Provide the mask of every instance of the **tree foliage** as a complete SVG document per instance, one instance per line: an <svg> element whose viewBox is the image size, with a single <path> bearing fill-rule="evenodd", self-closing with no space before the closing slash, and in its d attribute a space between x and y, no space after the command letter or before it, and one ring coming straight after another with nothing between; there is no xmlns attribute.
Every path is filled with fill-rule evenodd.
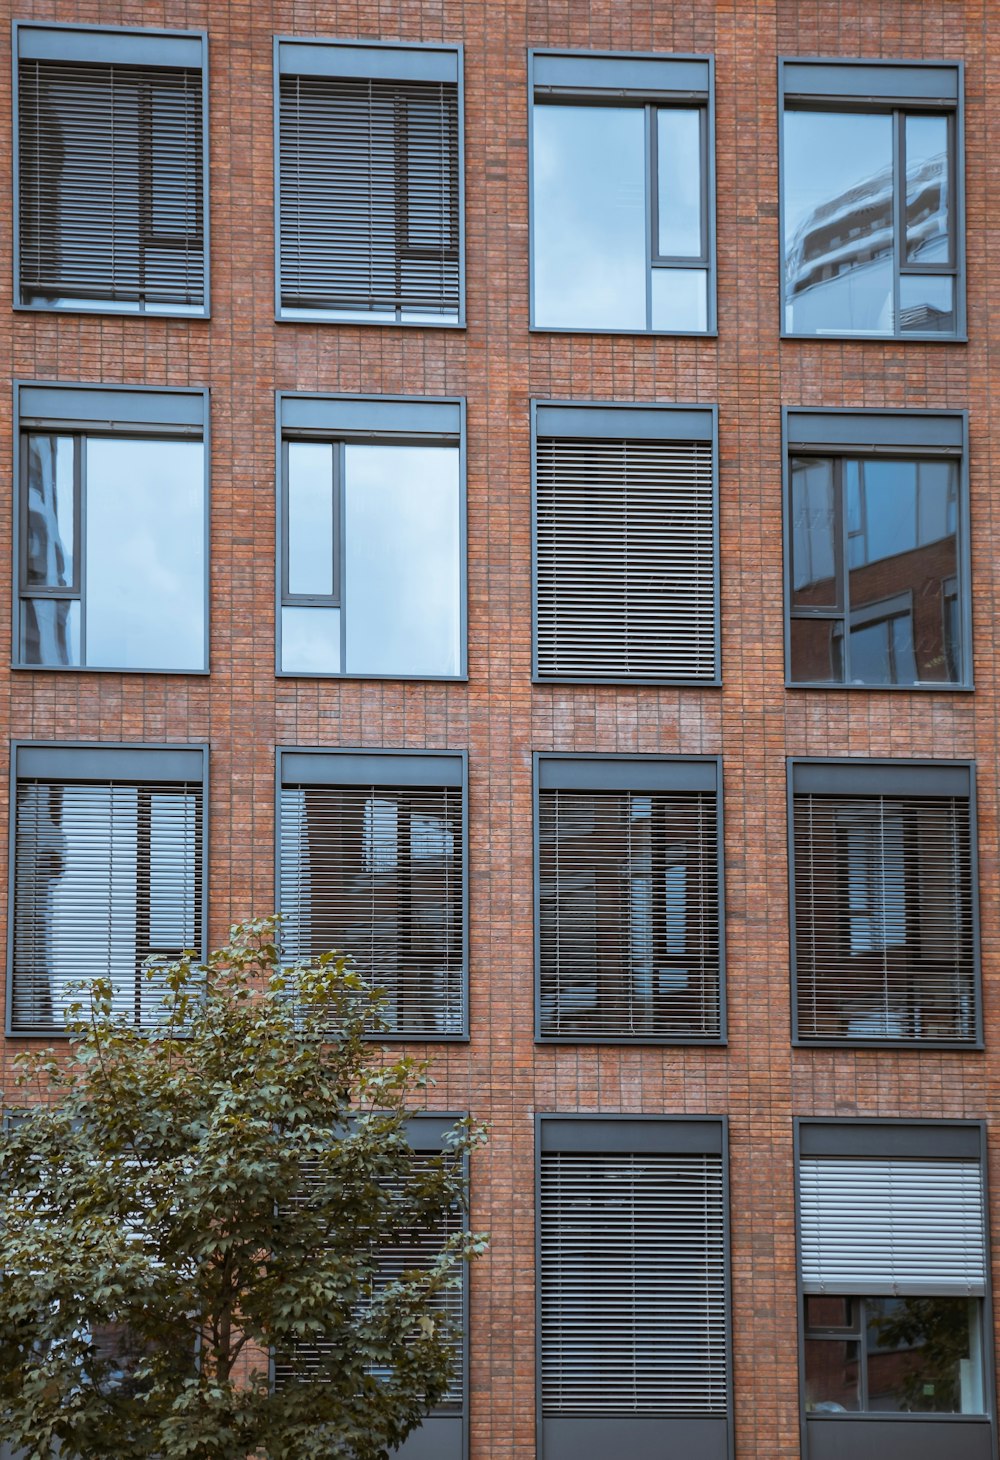
<svg viewBox="0 0 1000 1460"><path fill-rule="evenodd" d="M18 1101L0 1138L0 1431L32 1460L49 1460L55 1441L66 1456L169 1459L382 1460L448 1390L456 1336L441 1297L482 1244L462 1218L442 1248L436 1239L465 1196L461 1155L482 1137L466 1122L452 1130L440 1158L417 1157L407 1139L406 1122L429 1079L427 1065L405 1058L383 1063L366 1037L378 1024L379 997L333 953L292 967L282 966L272 919L234 927L229 944L200 965L190 954L166 970L162 1020L144 1032L113 1012L111 984L96 980L71 1015L69 1058L48 1050L19 1056ZM268 1377L271 1353L311 1376L273 1387ZM385 1259L417 1253L398 1280L385 1281Z"/></svg>

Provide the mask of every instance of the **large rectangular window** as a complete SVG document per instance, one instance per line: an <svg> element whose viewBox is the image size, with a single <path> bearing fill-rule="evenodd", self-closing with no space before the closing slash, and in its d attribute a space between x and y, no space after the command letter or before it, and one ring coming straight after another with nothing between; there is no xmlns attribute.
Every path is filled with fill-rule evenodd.
<svg viewBox="0 0 1000 1460"><path fill-rule="evenodd" d="M592 680L628 683L714 682L719 675L717 502L715 420L713 409L579 405L538 402L533 405L534 461L534 674L540 680Z"/></svg>
<svg viewBox="0 0 1000 1460"><path fill-rule="evenodd" d="M787 677L792 684L950 688L972 685L965 418L959 413L787 410L786 549L788 580Z"/></svg>
<svg viewBox="0 0 1000 1460"><path fill-rule="evenodd" d="M278 313L283 319L319 319L383 323L451 325L463 323L463 177L460 48L431 46L363 45L340 42L276 40L278 168L276 181L278 232Z"/></svg>
<svg viewBox="0 0 1000 1460"><path fill-rule="evenodd" d="M542 1039L655 1042L716 1041L723 1037L723 916L720 765L717 760L539 755L536 759L537 809L537 895L538 1033Z"/></svg>
<svg viewBox="0 0 1000 1460"><path fill-rule="evenodd" d="M810 1460L825 1460L848 1452L862 1460L910 1455L947 1456L949 1460L985 1460L993 1455L989 1279L983 1130L975 1124L802 1120L798 1126L798 1200L802 1341L803 1453Z"/></svg>
<svg viewBox="0 0 1000 1460"><path fill-rule="evenodd" d="M782 153L783 299L785 333L802 335L956 338L964 333L963 229L961 124L962 72L961 64L807 61L784 59L779 66L783 120Z"/></svg>
<svg viewBox="0 0 1000 1460"><path fill-rule="evenodd" d="M280 787L278 904L283 916L282 939L289 956L310 956L332 948L349 955L365 981L385 992L387 1033L391 1038L461 1038L466 1032L466 996L465 759L452 753L314 752L284 750L279 753Z"/></svg>
<svg viewBox="0 0 1000 1460"><path fill-rule="evenodd" d="M975 1045L981 1037L972 765L861 761L835 762L792 761L790 768L792 823L792 917L796 1036L803 1041Z"/></svg>
<svg viewBox="0 0 1000 1460"><path fill-rule="evenodd" d="M454 678L465 674L465 532L463 430L463 402L289 395L278 398L282 432L279 543L279 671L286 674L408 678Z"/></svg>
<svg viewBox="0 0 1000 1460"><path fill-rule="evenodd" d="M16 552L18 569L14 661L18 667L111 669L137 671L200 672L207 670L207 392L22 384L16 388L19 434Z"/></svg>
<svg viewBox="0 0 1000 1460"><path fill-rule="evenodd" d="M713 76L711 59L529 51L529 85L532 97L531 167L532 325L541 329L665 333L707 333L715 329L714 269Z"/></svg>
<svg viewBox="0 0 1000 1460"><path fill-rule="evenodd" d="M552 1117L538 1118L538 1340L540 1378L538 1452L542 1460L604 1460L613 1455L683 1455L686 1460L728 1460L731 1399L727 1238L726 1132L723 1120L610 1117Z"/></svg>
<svg viewBox="0 0 1000 1460"><path fill-rule="evenodd" d="M65 27L23 22L16 25L17 213L17 305L63 309L186 314L207 314L207 39L202 33Z"/></svg>
<svg viewBox="0 0 1000 1460"><path fill-rule="evenodd" d="M10 1026L13 1033L59 1033L69 1005L82 996L72 988L76 981L104 977L112 982L116 1010L142 1024L156 1023L164 991L161 980L146 978L145 960L171 961L188 949L203 953L205 866L204 806L207 751L199 748L14 744L11 847Z"/></svg>

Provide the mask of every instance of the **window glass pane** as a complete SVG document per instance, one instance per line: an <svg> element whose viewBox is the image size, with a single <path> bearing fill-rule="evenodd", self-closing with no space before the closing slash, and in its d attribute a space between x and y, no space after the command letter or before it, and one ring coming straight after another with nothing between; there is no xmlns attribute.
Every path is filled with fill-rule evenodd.
<svg viewBox="0 0 1000 1460"><path fill-rule="evenodd" d="M460 672L461 558L459 448L349 445L345 449L345 554L346 672L356 674L451 675Z"/></svg>
<svg viewBox="0 0 1000 1460"><path fill-rule="evenodd" d="M148 799L149 890L148 894L149 952L176 958L185 949L195 949L199 938L198 919L200 868L198 864L198 799L191 791L140 791L140 805Z"/></svg>
<svg viewBox="0 0 1000 1460"><path fill-rule="evenodd" d="M21 659L24 663L54 666L63 665L76 666L80 664L80 601L45 598L24 599L22 607L21 642Z"/></svg>
<svg viewBox="0 0 1000 1460"><path fill-rule="evenodd" d="M56 587L73 585L75 574L75 525L74 440L70 437L31 434L27 439L27 528L25 580L29 587Z"/></svg>
<svg viewBox="0 0 1000 1460"><path fill-rule="evenodd" d="M911 263L931 262L946 264L950 262L949 214L951 203L951 191L948 140L949 118L939 115L907 115L905 119L906 185L906 258Z"/></svg>
<svg viewBox="0 0 1000 1460"><path fill-rule="evenodd" d="M852 570L912 551L917 545L917 462L869 460L862 463L850 463L851 470L845 470L848 525L848 557ZM852 603L854 603L854 576L852 572Z"/></svg>
<svg viewBox="0 0 1000 1460"><path fill-rule="evenodd" d="M856 1305L853 1299L847 1296L824 1294L807 1294L805 1299L806 1307L806 1327L810 1330L822 1330L841 1329L857 1332L857 1320Z"/></svg>
<svg viewBox="0 0 1000 1460"><path fill-rule="evenodd" d="M903 1298L866 1298L868 1408L877 1412L960 1413L981 1411L981 1359L973 1331L977 1305L961 1298L916 1296Z"/></svg>
<svg viewBox="0 0 1000 1460"><path fill-rule="evenodd" d="M804 1344L805 1366L805 1401L807 1411L817 1413L855 1412L860 1410L860 1345L857 1341L807 1339Z"/></svg>
<svg viewBox="0 0 1000 1460"><path fill-rule="evenodd" d="M869 684L914 683L917 678L912 614L908 611L897 615L872 620L859 626L852 622L850 638L850 680Z"/></svg>
<svg viewBox="0 0 1000 1460"><path fill-rule="evenodd" d="M204 471L203 445L199 442L113 439L91 439L86 444L86 663L116 668L198 670L205 665L204 620L205 572Z"/></svg>
<svg viewBox="0 0 1000 1460"><path fill-rule="evenodd" d="M535 105L533 155L534 324L546 327L642 330L646 328L646 282L648 266L645 160L645 114L642 108Z"/></svg>
<svg viewBox="0 0 1000 1460"><path fill-rule="evenodd" d="M305 606L286 606L282 609L281 624L282 628L281 661L282 670L287 673L320 674L339 673L341 668L341 649L340 610L336 608Z"/></svg>
<svg viewBox="0 0 1000 1460"><path fill-rule="evenodd" d="M701 258L702 254L702 202L701 113L695 109L660 109L657 114L658 251L661 256Z"/></svg>
<svg viewBox="0 0 1000 1460"><path fill-rule="evenodd" d="M669 267L657 267L652 270L652 328L658 330L704 332L708 327L707 271L700 269L680 269Z"/></svg>
<svg viewBox="0 0 1000 1460"><path fill-rule="evenodd" d="M784 224L786 329L800 334L893 333L893 120L891 114L788 111L784 119Z"/></svg>
<svg viewBox="0 0 1000 1460"><path fill-rule="evenodd" d="M905 274L900 277L900 329L904 332L934 332L953 333L956 326L954 304L954 278L947 275L933 275L925 276Z"/></svg>
<svg viewBox="0 0 1000 1460"><path fill-rule="evenodd" d="M790 628L791 679L797 682L843 682L842 650L842 626L840 620L816 618L792 618Z"/></svg>
<svg viewBox="0 0 1000 1460"><path fill-rule="evenodd" d="M840 597L835 577L835 540L836 522L834 486L834 462L829 459L792 458L791 467L791 503L793 603L797 608L838 607Z"/></svg>
<svg viewBox="0 0 1000 1460"><path fill-rule="evenodd" d="M290 594L333 595L335 590L334 555L335 548L333 466L334 447L328 443L290 442L288 446L288 577L287 590Z"/></svg>

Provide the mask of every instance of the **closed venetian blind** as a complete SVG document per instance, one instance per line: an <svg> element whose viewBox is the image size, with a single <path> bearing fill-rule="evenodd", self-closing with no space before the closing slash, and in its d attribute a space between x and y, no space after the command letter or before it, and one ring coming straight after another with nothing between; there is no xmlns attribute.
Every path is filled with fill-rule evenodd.
<svg viewBox="0 0 1000 1460"><path fill-rule="evenodd" d="M290 956L310 956L332 948L351 956L359 973L388 997L383 1015L393 1033L430 1037L461 1034L464 1023L464 937L462 789L452 786L392 788L387 786L285 786L281 792L280 897L283 945Z"/></svg>
<svg viewBox="0 0 1000 1460"><path fill-rule="evenodd" d="M631 1038L714 1038L721 1033L721 928L717 796L710 792L626 793L541 788L539 792L539 882L540 1032L545 1036Z"/></svg>
<svg viewBox="0 0 1000 1460"><path fill-rule="evenodd" d="M841 1159L801 1158L799 1175L803 1290L807 1292L982 1295L985 1291L985 1257L982 1171L978 1162L953 1160Z"/></svg>
<svg viewBox="0 0 1000 1460"><path fill-rule="evenodd" d="M619 680L712 680L716 672L716 628L714 546L715 521L711 445L705 442L539 438L536 459L537 667L540 678L605 678Z"/></svg>
<svg viewBox="0 0 1000 1460"><path fill-rule="evenodd" d="M540 1199L542 1400L544 1413L696 1415L725 1414L727 1399L726 1328L722 1165L718 1155L552 1153L542 1153Z"/></svg>
<svg viewBox="0 0 1000 1460"><path fill-rule="evenodd" d="M975 952L972 907L972 855L969 799L956 797L839 796L796 793L793 814L795 866L796 962L798 1026L801 1037L968 1041L975 1040Z"/></svg>
<svg viewBox="0 0 1000 1460"><path fill-rule="evenodd" d="M153 783L144 784L19 780L16 793L12 1023L20 1031L58 1029L63 1025L69 1004L82 996L71 988L75 982L101 977L112 981L116 1011L144 1023L156 1020L163 995L162 981L148 980L142 966L146 957L173 959L186 949L200 951L202 943L203 793L201 784Z"/></svg>
<svg viewBox="0 0 1000 1460"><path fill-rule="evenodd" d="M429 314L456 317L459 309L459 149L457 84L446 82L420 82L332 77L280 77L280 283L283 308Z"/></svg>
<svg viewBox="0 0 1000 1460"><path fill-rule="evenodd" d="M205 280L202 184L202 76L200 70L72 63L31 59L19 62L20 280L22 300L98 300L193 308L204 304Z"/></svg>

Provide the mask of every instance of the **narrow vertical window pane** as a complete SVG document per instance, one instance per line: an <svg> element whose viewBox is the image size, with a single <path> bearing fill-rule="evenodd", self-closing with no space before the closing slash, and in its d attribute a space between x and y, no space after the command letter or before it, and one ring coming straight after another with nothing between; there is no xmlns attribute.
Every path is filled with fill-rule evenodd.
<svg viewBox="0 0 1000 1460"><path fill-rule="evenodd" d="M836 520L834 489L834 462L830 459L797 458L791 462L791 505L793 603L796 608L838 607L839 594L835 576L835 542Z"/></svg>
<svg viewBox="0 0 1000 1460"><path fill-rule="evenodd" d="M533 187L534 323L543 327L562 328L643 330L647 328L646 285L648 266L645 161L645 113L641 107L620 108L549 105L534 106Z"/></svg>
<svg viewBox="0 0 1000 1460"><path fill-rule="evenodd" d="M784 247L786 330L808 334L891 334L894 329L893 304L893 115L788 110L784 118Z"/></svg>
<svg viewBox="0 0 1000 1460"><path fill-rule="evenodd" d="M951 189L949 147L949 118L938 115L908 115L905 119L906 185L906 258L909 263L951 264L950 227Z"/></svg>
<svg viewBox="0 0 1000 1460"><path fill-rule="evenodd" d="M288 576L287 591L294 595L333 595L335 591L334 549L335 541L333 462L334 447L327 443L291 442L288 446Z"/></svg>
<svg viewBox="0 0 1000 1460"><path fill-rule="evenodd" d="M454 675L460 669L461 593L461 554L459 448L348 444L345 450L345 554L346 672L351 674Z"/></svg>
<svg viewBox="0 0 1000 1460"><path fill-rule="evenodd" d="M860 1343L850 1340L807 1340L804 1345L805 1369L805 1400L807 1412L824 1413L856 1412L860 1410Z"/></svg>
<svg viewBox="0 0 1000 1460"><path fill-rule="evenodd" d="M201 442L112 439L92 439L87 442L86 473L86 663L110 668L197 670L205 667L204 560L204 456Z"/></svg>
<svg viewBox="0 0 1000 1460"><path fill-rule="evenodd" d="M25 580L28 587L56 587L73 585L75 576L75 521L74 442L72 437L32 434L27 437L27 528Z"/></svg>
<svg viewBox="0 0 1000 1460"><path fill-rule="evenodd" d="M658 252L661 257L701 258L703 250L701 128L701 113L696 109L658 109L657 127Z"/></svg>

